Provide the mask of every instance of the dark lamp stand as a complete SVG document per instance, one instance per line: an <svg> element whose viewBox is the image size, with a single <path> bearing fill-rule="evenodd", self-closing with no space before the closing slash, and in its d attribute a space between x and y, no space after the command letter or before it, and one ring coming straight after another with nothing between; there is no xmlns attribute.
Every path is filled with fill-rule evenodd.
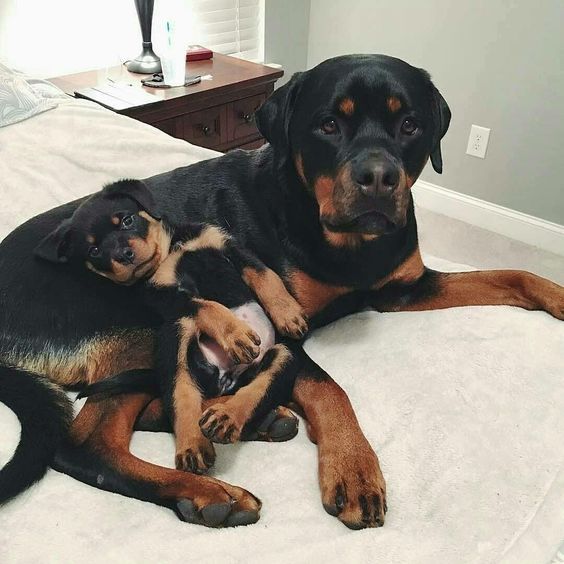
<svg viewBox="0 0 564 564"><path fill-rule="evenodd" d="M148 74L162 72L160 59L154 52L152 47L151 36L154 0L135 0L136 8L142 35L142 52L133 60L127 62L126 67L129 71L137 73Z"/></svg>

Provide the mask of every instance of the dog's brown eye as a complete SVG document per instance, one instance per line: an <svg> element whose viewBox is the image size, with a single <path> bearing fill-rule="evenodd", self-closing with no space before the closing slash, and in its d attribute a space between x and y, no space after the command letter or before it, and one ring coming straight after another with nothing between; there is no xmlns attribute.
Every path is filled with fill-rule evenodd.
<svg viewBox="0 0 564 564"><path fill-rule="evenodd" d="M410 118L405 118L401 126L401 132L404 134L408 135L412 135L418 130L418 126L414 120Z"/></svg>
<svg viewBox="0 0 564 564"><path fill-rule="evenodd" d="M320 127L321 131L325 134L329 135L338 133L339 130L336 121L333 119L328 119L324 121L323 121Z"/></svg>
<svg viewBox="0 0 564 564"><path fill-rule="evenodd" d="M133 225L134 221L134 217L131 215L127 215L122 218L122 220L121 224L124 229L128 229Z"/></svg>
<svg viewBox="0 0 564 564"><path fill-rule="evenodd" d="M91 246L88 251L88 255L92 258L95 258L99 256L100 252L99 248L95 246Z"/></svg>

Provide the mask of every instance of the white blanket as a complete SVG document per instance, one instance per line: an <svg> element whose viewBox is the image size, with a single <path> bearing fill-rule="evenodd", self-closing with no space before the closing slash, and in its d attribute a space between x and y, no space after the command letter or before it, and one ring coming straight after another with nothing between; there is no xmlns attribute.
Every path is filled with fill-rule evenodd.
<svg viewBox="0 0 564 564"><path fill-rule="evenodd" d="M545 314L506 307L474 307L431 312L383 314L368 312L353 315L315 333L307 343L307 351L347 390L365 433L379 455L388 484L389 514L384 528L352 532L322 510L316 476L316 450L302 430L292 442L277 444L252 443L217 447L218 459L213 475L251 490L264 501L259 523L243 528L212 530L182 523L167 509L97 490L51 470L43 481L0 511L0 563L142 562L303 563L333 562L376 563L549 562L564 539L564 361L564 325ZM50 112L0 131L1 235L34 214L99 188L102 183L124 176L145 176L214 155L84 101L71 101ZM168 434L136 433L132 446L134 454L166 466L173 466L173 440ZM17 418L0 403L0 466L9 459L19 437ZM456 265L427 256L427 265L446 270L456 269Z"/></svg>

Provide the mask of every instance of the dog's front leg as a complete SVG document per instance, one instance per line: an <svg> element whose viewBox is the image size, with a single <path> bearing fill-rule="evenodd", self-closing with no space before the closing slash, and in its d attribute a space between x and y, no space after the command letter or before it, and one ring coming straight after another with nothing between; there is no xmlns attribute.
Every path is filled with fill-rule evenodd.
<svg viewBox="0 0 564 564"><path fill-rule="evenodd" d="M540 310L545 311L560 320L564 319L564 288L550 281L528 272L515 270L499 270L446 273L425 269L421 277L410 283L392 282L380 289L370 293L368 304L379 311L417 311L476 305L506 305L519 307L529 310Z"/></svg>
<svg viewBox="0 0 564 564"><path fill-rule="evenodd" d="M383 525L387 509L386 498L386 485L375 453L361 430L350 402L346 394L331 377L303 353L305 358L294 387L293 400L298 404L307 420L308 434L311 440L317 444L319 460L319 478L323 505L327 512L338 517L348 528L359 529L369 527L378 527Z"/></svg>

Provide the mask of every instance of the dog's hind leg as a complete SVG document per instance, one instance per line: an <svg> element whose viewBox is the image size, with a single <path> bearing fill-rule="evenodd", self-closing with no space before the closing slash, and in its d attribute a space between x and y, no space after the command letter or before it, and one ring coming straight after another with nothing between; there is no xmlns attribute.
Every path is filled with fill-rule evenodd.
<svg viewBox="0 0 564 564"><path fill-rule="evenodd" d="M288 348L282 344L277 344L267 352L258 367L252 367L253 375L249 383L241 388L232 396L223 403L215 403L204 412L200 421L200 426L204 435L215 442L226 443L236 442L241 437L241 433L265 418L269 411L279 403L289 400L296 372L294 357Z"/></svg>
<svg viewBox="0 0 564 564"><path fill-rule="evenodd" d="M95 487L153 503L173 509L183 521L212 527L233 526L252 523L258 521L261 503L255 496L243 489L212 478L161 467L139 459L129 452L129 445L135 422L141 410L148 405L153 397L149 394L137 393L102 399L93 398L88 400L72 425L69 438L58 451L53 464L53 468Z"/></svg>
<svg viewBox="0 0 564 564"><path fill-rule="evenodd" d="M172 425L169 418L165 412L162 400L159 398L153 398L140 413L135 423L134 428L135 431L166 432L172 433L173 431Z"/></svg>
<svg viewBox="0 0 564 564"><path fill-rule="evenodd" d="M280 405L272 410L260 421L244 430L240 438L243 441L283 442L292 439L298 433L299 420L288 407ZM172 426L164 411L162 401L158 398L154 398L140 414L134 426L134 430L156 432L172 432ZM220 396L220 397L204 399L201 406L204 411L213 405L226 402L232 396Z"/></svg>

